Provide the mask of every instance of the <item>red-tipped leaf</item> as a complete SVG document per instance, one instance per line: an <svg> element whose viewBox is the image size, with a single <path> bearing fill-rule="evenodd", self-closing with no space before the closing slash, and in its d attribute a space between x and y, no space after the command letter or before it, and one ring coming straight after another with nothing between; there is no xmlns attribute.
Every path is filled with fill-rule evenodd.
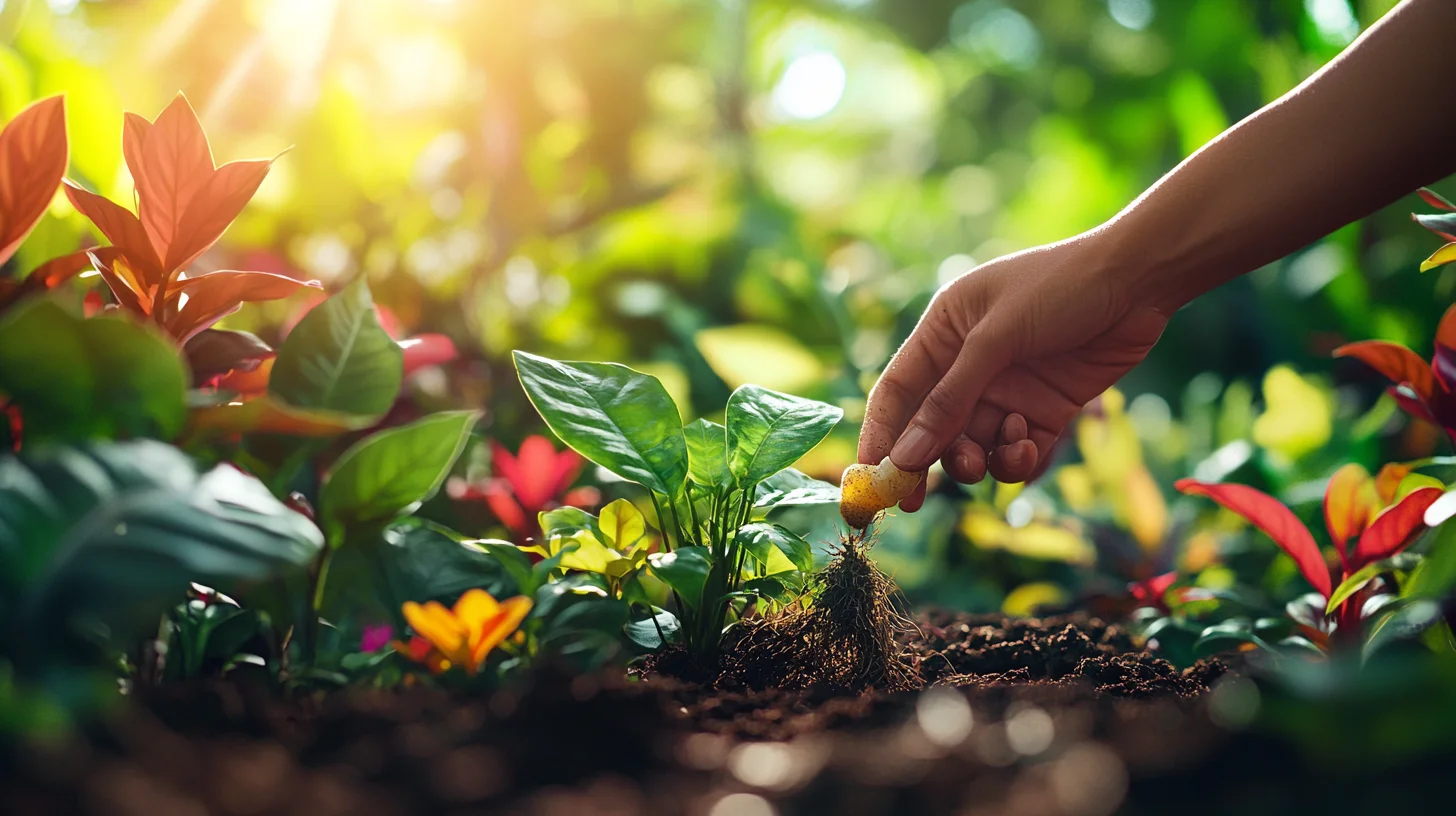
<svg viewBox="0 0 1456 816"><path fill-rule="evenodd" d="M1444 491L1435 487L1424 487L1411 492L1398 504L1381 514L1361 536L1349 564L1350 571L1357 570L1371 563L1393 556L1406 548L1425 530L1424 517L1427 508L1441 496Z"/></svg>
<svg viewBox="0 0 1456 816"><path fill-rule="evenodd" d="M422 368L451 362L458 357L458 350L449 337L441 334L421 334L398 342L403 354L403 371L406 376Z"/></svg>
<svg viewBox="0 0 1456 816"><path fill-rule="evenodd" d="M1343 345L1333 352L1334 357L1352 357L1365 363L1396 384L1406 383L1423 399L1429 399L1432 393L1433 375L1430 364L1414 352L1400 345L1386 341L1372 340Z"/></svg>
<svg viewBox="0 0 1456 816"><path fill-rule="evenodd" d="M1451 212L1456 212L1456 206L1442 196L1427 188L1422 187L1417 191L1418 195L1429 205L1438 209Z"/></svg>
<svg viewBox="0 0 1456 816"><path fill-rule="evenodd" d="M55 96L35 103L19 113L0 133L0 263L7 261L43 215L62 180L68 161L68 148L63 97Z"/></svg>
<svg viewBox="0 0 1456 816"><path fill-rule="evenodd" d="M1332 590L1330 573L1317 544L1307 529L1287 507L1272 497L1249 486L1236 484L1210 484L1184 478L1175 484L1176 489L1186 494L1205 496L1243 517L1266 534L1294 560L1301 573L1312 586L1327 598Z"/></svg>
<svg viewBox="0 0 1456 816"><path fill-rule="evenodd" d="M182 94L178 94L153 123L142 146L141 176L134 179L139 199L139 215L158 257L171 261L170 246L181 239L181 224L193 200L214 174L213 160L206 136L195 113Z"/></svg>
<svg viewBox="0 0 1456 816"><path fill-rule="evenodd" d="M251 199L266 176L273 160L248 160L228 163L217 169L193 198L178 227L178 238L168 247L165 264L169 270L183 269L214 244Z"/></svg>
<svg viewBox="0 0 1456 816"><path fill-rule="evenodd" d="M1323 508L1330 537L1343 563L1348 565L1346 545L1348 540L1363 533L1380 508L1379 499L1375 483L1365 468L1359 464L1349 463L1337 470L1328 483L1324 497Z"/></svg>

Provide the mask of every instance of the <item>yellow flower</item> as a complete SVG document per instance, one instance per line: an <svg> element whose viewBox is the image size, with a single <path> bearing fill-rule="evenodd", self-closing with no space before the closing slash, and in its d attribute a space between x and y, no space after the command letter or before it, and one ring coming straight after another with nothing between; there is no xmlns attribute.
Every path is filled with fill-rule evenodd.
<svg viewBox="0 0 1456 816"><path fill-rule="evenodd" d="M422 658L414 649L406 652L411 658L428 666L432 672L439 673L454 665L461 665L471 674L476 674L490 652L514 632L531 609L533 601L521 595L500 603L483 589L471 589L459 598L451 610L434 601L422 605L407 601L402 607L403 615L415 632L432 646L433 650Z"/></svg>

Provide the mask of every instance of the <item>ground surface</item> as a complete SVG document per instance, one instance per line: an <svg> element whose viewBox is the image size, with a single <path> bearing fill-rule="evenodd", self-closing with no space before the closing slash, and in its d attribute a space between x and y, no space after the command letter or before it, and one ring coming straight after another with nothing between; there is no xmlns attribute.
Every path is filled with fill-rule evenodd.
<svg viewBox="0 0 1456 816"><path fill-rule="evenodd" d="M709 814L713 816L915 813L1099 816L1112 813L1303 813L1312 808L1359 803L1358 779L1320 780L1280 742L1232 729L1250 684L1214 661L1182 672L1136 647L1122 630L1085 617L1015 622L932 614L920 620L920 631L903 639L927 691L857 694L752 688L752 677L711 684L658 674L647 679L539 677L530 690L468 700L426 689L338 694L320 701L279 702L223 683L183 689L128 709L83 740L9 750L0 773L6 813L177 814L544 814Z"/></svg>

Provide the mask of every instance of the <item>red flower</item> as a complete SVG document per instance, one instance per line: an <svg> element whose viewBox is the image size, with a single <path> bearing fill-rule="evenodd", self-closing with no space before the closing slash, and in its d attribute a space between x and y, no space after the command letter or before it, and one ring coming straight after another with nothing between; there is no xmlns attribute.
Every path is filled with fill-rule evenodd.
<svg viewBox="0 0 1456 816"><path fill-rule="evenodd" d="M1432 359L1429 363L1407 348L1387 341L1371 340L1344 345L1333 351L1336 357L1354 357L1368 364L1394 383L1389 392L1408 413L1439 425L1456 441L1456 305L1452 305L1441 319L1436 335Z"/></svg>
<svg viewBox="0 0 1456 816"><path fill-rule="evenodd" d="M564 505L586 508L594 506L600 501L599 491L590 487L567 490L585 464L584 458L572 450L557 451L549 439L537 434L524 440L517 454L513 455L497 442L493 442L493 477L478 485L452 478L448 490L454 499L464 501L483 501L506 527L523 538L534 538L539 532L537 517L540 512Z"/></svg>
<svg viewBox="0 0 1456 816"><path fill-rule="evenodd" d="M1165 598L1167 591L1178 578L1176 570L1143 580L1129 583L1128 589L1137 607L1151 607L1155 608L1165 615L1170 613Z"/></svg>

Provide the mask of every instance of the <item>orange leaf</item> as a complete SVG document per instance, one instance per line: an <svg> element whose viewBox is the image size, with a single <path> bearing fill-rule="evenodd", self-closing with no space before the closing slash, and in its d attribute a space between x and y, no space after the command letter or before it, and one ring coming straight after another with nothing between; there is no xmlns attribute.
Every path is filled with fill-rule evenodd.
<svg viewBox="0 0 1456 816"><path fill-rule="evenodd" d="M1394 555L1405 549L1425 529L1424 516L1426 509L1443 494L1443 490L1436 487L1424 487L1411 492L1402 501L1379 516L1361 536L1349 566L1351 570L1357 570L1369 564Z"/></svg>
<svg viewBox="0 0 1456 816"><path fill-rule="evenodd" d="M1413 469L1410 465L1402 463L1386 463L1375 477L1375 484L1380 506L1386 506L1393 502L1400 485L1407 475L1411 473Z"/></svg>
<svg viewBox="0 0 1456 816"><path fill-rule="evenodd" d="M190 414L189 431L196 433L214 432L228 434L253 433L272 433L301 437L324 437L337 436L372 424L372 418L362 418L333 412L295 408L265 395L256 399L194 409Z"/></svg>
<svg viewBox="0 0 1456 816"><path fill-rule="evenodd" d="M166 265L168 270L184 269L216 242L256 192L272 164L272 160L250 160L229 163L218 168L192 199L178 226L176 240L167 248Z"/></svg>
<svg viewBox="0 0 1456 816"><path fill-rule="evenodd" d="M91 257L93 253L108 261L116 256L117 250L111 246L86 250L82 250L52 259L33 270L25 280L25 287L40 290L49 289L61 284L78 274L95 266Z"/></svg>
<svg viewBox="0 0 1456 816"><path fill-rule="evenodd" d="M91 221L114 246L119 247L144 274L144 278L150 282L160 276L160 265L146 233L139 220L129 211L102 196L90 192L66 179L64 186L67 197L76 208Z"/></svg>
<svg viewBox="0 0 1456 816"><path fill-rule="evenodd" d="M0 231L0 263L7 261L43 215L62 180L68 163L68 147L63 96L54 96L33 104L22 111L0 133Z"/></svg>
<svg viewBox="0 0 1456 816"><path fill-rule="evenodd" d="M128 169L132 176L134 186L139 186L144 175L143 162L143 149L152 127L152 123L138 114L127 112L124 116L123 139L123 152Z"/></svg>
<svg viewBox="0 0 1456 816"><path fill-rule="evenodd" d="M1342 345L1333 352L1334 357L1353 357L1364 362L1396 384L1407 383L1423 399L1430 400L1433 390L1433 375L1430 365L1413 351L1397 344L1385 341L1371 340Z"/></svg>
<svg viewBox="0 0 1456 816"><path fill-rule="evenodd" d="M147 286L132 268L128 259L121 251L114 247L93 249L89 253L92 262L103 278L121 306L135 314L146 316L151 314L153 287ZM110 253L103 254L103 249L110 249Z"/></svg>
<svg viewBox="0 0 1456 816"><path fill-rule="evenodd" d="M250 370L236 368L217 378L213 384L218 390L234 392L242 398L258 397L266 393L275 357L270 357L260 361Z"/></svg>
<svg viewBox="0 0 1456 816"><path fill-rule="evenodd" d="M192 335L240 308L242 303L277 299L289 296L302 287L321 288L317 281L304 282L287 276L267 272L222 270L177 282L168 291L168 301L174 304L180 302L181 294L187 294L187 301L167 323L168 331L180 342L185 343Z"/></svg>
<svg viewBox="0 0 1456 816"><path fill-rule="evenodd" d="M193 110L180 92L150 127L141 150L141 176L135 179L140 217L158 257L170 260L169 247L181 238L180 225L190 205L214 174L213 161L206 136ZM175 270L177 266L169 264L167 270Z"/></svg>
<svg viewBox="0 0 1456 816"><path fill-rule="evenodd" d="M1346 562L1346 545L1349 538L1360 535L1379 511L1380 506L1375 484L1366 469L1358 464L1352 463L1339 468L1331 478L1325 491L1323 507L1329 533L1342 562Z"/></svg>
<svg viewBox="0 0 1456 816"><path fill-rule="evenodd" d="M1327 599L1333 588L1330 574L1317 544L1307 529L1289 509L1272 497L1251 487L1237 484L1210 484L1184 478L1175 483L1175 488L1186 494L1205 496L1243 517L1266 534L1293 559L1306 580Z"/></svg>

